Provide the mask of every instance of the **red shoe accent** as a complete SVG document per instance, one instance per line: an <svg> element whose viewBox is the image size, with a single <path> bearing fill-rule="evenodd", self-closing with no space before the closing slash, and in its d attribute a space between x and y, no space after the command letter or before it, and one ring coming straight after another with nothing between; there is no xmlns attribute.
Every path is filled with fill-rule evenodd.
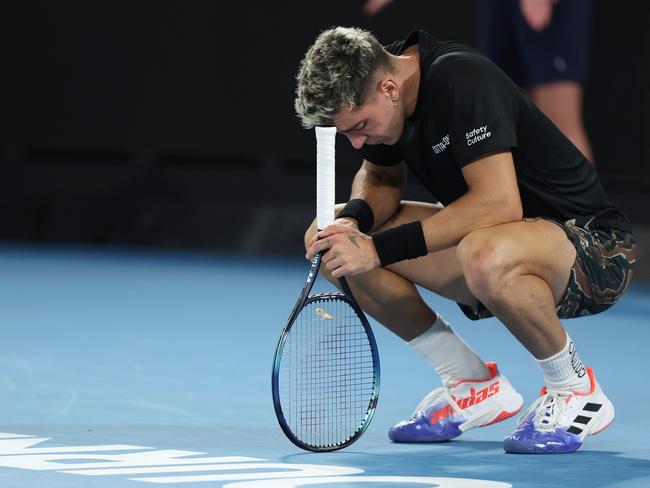
<svg viewBox="0 0 650 488"><path fill-rule="evenodd" d="M523 403L517 410L511 412L503 411L493 420L492 421L481 426L482 427L483 427L497 423L507 419L519 413L523 407Z"/></svg>
<svg viewBox="0 0 650 488"><path fill-rule="evenodd" d="M596 382L594 374L592 369L588 367L586 367L586 371L587 371L591 386L589 391L585 393L573 392L574 395L579 396L587 396L593 394L595 390L596 386Z"/></svg>
<svg viewBox="0 0 650 488"><path fill-rule="evenodd" d="M613 423L613 418L609 423L600 429L592 433L591 434L591 435L595 435L601 432L611 425L612 421Z"/></svg>
<svg viewBox="0 0 650 488"><path fill-rule="evenodd" d="M492 362L484 363L490 372L490 376L486 378L482 379L473 379L461 380L454 384L449 386L453 388L463 383L470 382L483 382L488 381L494 378L498 375L498 371L496 363Z"/></svg>

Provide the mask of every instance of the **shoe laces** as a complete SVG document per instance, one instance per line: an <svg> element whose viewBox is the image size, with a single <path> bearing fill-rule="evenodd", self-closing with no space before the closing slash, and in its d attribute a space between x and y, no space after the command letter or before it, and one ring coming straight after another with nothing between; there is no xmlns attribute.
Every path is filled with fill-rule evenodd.
<svg viewBox="0 0 650 488"><path fill-rule="evenodd" d="M536 412L532 420L534 427L539 430L554 430L557 425L562 422L565 412L566 401L570 394L556 391L548 391L539 398L525 411L521 417L523 422L532 412Z"/></svg>
<svg viewBox="0 0 650 488"><path fill-rule="evenodd" d="M453 402L451 401L450 388L446 387L440 387L433 390L429 393L419 402L411 416L411 417L415 417L425 410L427 406L437 402L441 400L447 400L453 406Z"/></svg>

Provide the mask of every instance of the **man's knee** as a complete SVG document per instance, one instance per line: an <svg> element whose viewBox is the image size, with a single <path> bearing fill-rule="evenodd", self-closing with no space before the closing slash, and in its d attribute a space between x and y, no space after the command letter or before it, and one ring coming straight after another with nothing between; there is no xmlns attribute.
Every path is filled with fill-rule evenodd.
<svg viewBox="0 0 650 488"><path fill-rule="evenodd" d="M518 244L509 238L500 237L492 230L478 230L469 234L461 240L457 247L456 256L462 268L465 279L471 291L477 296L495 295L503 286L503 280L506 275L515 270L517 264L516 260Z"/></svg>

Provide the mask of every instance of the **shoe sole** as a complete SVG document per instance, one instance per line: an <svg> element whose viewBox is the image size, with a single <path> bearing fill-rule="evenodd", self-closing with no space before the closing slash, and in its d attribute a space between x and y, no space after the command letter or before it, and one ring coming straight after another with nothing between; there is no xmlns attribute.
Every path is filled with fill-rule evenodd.
<svg viewBox="0 0 650 488"><path fill-rule="evenodd" d="M547 446L540 446L528 444L512 443L504 440L503 447L506 453L513 454L566 454L574 452L581 447L582 443L578 442L575 446L570 449L559 450L561 448L550 448Z"/></svg>

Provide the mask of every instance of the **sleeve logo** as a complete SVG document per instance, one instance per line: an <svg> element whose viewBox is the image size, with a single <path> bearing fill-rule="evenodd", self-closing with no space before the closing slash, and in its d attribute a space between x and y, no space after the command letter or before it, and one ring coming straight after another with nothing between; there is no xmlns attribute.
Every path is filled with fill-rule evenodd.
<svg viewBox="0 0 650 488"><path fill-rule="evenodd" d="M466 132L466 137L467 145L470 146L490 137L491 137L492 133L488 131L488 127L489 126L485 125L474 129L469 132Z"/></svg>

